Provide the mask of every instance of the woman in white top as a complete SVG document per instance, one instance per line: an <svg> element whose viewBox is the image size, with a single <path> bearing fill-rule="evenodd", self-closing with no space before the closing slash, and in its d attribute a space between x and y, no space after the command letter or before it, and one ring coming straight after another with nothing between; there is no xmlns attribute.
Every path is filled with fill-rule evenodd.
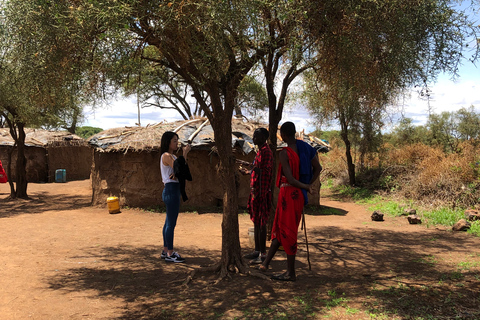
<svg viewBox="0 0 480 320"><path fill-rule="evenodd" d="M161 142L161 155L160 164L162 179L164 185L164 189L162 195L162 199L166 206L166 218L163 230L164 247L161 256L167 262L183 262L186 260L173 250L173 245L174 231L179 212L181 197L179 180L174 176L174 162L177 157L173 154L178 148L178 134L168 131L162 135ZM186 160L191 147L187 144L183 149L183 155Z"/></svg>

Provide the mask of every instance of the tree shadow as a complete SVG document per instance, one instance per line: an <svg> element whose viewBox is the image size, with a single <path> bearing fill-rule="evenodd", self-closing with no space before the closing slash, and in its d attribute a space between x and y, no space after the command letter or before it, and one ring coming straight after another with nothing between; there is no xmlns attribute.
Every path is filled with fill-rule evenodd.
<svg viewBox="0 0 480 320"><path fill-rule="evenodd" d="M215 312L219 314L231 308L232 304L249 295L248 290L266 291L273 291L270 285L256 279L236 276L217 285L213 285L217 275L210 273L198 273L189 287L181 285L194 268L211 265L217 262L218 252L202 251L202 256L198 256L198 249L182 250L188 261L184 264L168 263L160 259L158 248L139 248L131 246L119 248L111 247L95 248L79 257L71 257L72 261L79 258L94 257L99 266L78 266L57 274L47 280L50 289L63 291L67 293L83 291L87 292L95 291L98 297L114 297L122 299L130 305L118 319L161 319L182 318L201 319L209 317L215 317ZM247 285L237 285L242 283Z"/></svg>
<svg viewBox="0 0 480 320"><path fill-rule="evenodd" d="M12 199L8 198L0 199L0 218L10 217L21 214L39 214L48 211L56 211L77 209L87 207L91 205L91 196L80 196L65 194L55 194L45 191L43 192L35 192L34 194L30 195L28 199Z"/></svg>
<svg viewBox="0 0 480 320"><path fill-rule="evenodd" d="M347 215L348 211L341 209L329 206L321 205L311 206L313 205L307 205L309 206L305 206L304 212L306 215L321 216L335 215L339 216L343 216Z"/></svg>
<svg viewBox="0 0 480 320"><path fill-rule="evenodd" d="M453 264L443 258L453 252L464 255L467 260L475 253L479 258L478 239L443 231L422 229L419 233L382 230L366 230L359 228L352 230L334 227L322 227L309 230L309 245L313 252L311 259L314 265L320 266L325 282L334 286L349 284L341 291L362 299L363 306L368 306L372 314L389 314L404 319L440 317L445 318L478 319L480 314L475 303L480 281L480 269L459 271L458 264ZM355 283L361 287L355 291Z"/></svg>
<svg viewBox="0 0 480 320"><path fill-rule="evenodd" d="M477 274L473 271L463 272L463 282L451 277L453 271L447 263L431 261L436 255L455 250L466 255L478 244L478 239L458 238L453 234L438 231L417 234L409 232L396 232L381 230L366 232L362 229L349 230L336 227L317 227L309 229L309 243L312 271L307 270L306 252L303 237L299 237L299 249L296 267L298 279L295 283L281 283L237 274L215 285L217 274L199 272L187 286L183 284L189 273L197 267L210 265L219 261L219 252L206 250L191 246L181 251L187 259L186 264L170 264L160 259L157 247L141 248L132 246L91 248L80 256L69 258L73 260L93 256L98 263L89 265L81 265L59 272L47 279L50 289L68 292L96 292L95 296L119 298L128 303L119 319L164 319L183 318L190 319L245 318L251 319L270 318L311 318L315 315L327 314L330 308L327 302L331 293L344 294L351 300L368 306L372 314L388 314L407 319L422 317L440 316L448 318L459 316L458 309L466 310L472 314L480 282L471 280ZM285 254L278 251L267 274L282 272L286 269ZM438 285L441 278L444 284ZM438 240L431 241L432 236Z"/></svg>

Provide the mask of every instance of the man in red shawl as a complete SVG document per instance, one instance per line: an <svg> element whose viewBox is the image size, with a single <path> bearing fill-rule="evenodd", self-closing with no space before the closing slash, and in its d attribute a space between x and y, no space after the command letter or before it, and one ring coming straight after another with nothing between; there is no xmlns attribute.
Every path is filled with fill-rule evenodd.
<svg viewBox="0 0 480 320"><path fill-rule="evenodd" d="M8 179L4 169L2 165L2 163L0 160L0 183L7 183L8 181Z"/></svg>
<svg viewBox="0 0 480 320"><path fill-rule="evenodd" d="M307 146L296 147L298 142L295 137L296 130L295 125L291 122L285 122L280 129L280 134L283 141L287 143L287 147L283 148L279 155L280 162L277 177L277 185L280 189L275 217L272 232L272 242L267 256L265 260L259 268L261 271L266 271L272 259L280 246L282 245L287 255L287 271L282 274L272 276L272 280L289 281L296 281L295 266L295 260L297 249L297 241L298 227L301 220L305 199L301 189L307 190L312 193L312 184L320 175L321 168L316 152L307 152L312 155L308 165L312 166L312 173L310 181L308 184L300 182L300 163L305 151L299 154L299 150ZM310 148L314 148L307 144Z"/></svg>
<svg viewBox="0 0 480 320"><path fill-rule="evenodd" d="M266 237L267 233L266 226L270 212L272 195L271 188L271 183L273 168L273 154L267 143L269 133L267 129L263 128L259 128L254 131L253 138L254 143L259 149L256 155L251 171L241 170L242 173L246 174L250 173L251 177L250 190L251 190L247 207L250 213L250 217L254 224L255 251L243 257L249 259L251 264L260 264L265 260L266 254Z"/></svg>

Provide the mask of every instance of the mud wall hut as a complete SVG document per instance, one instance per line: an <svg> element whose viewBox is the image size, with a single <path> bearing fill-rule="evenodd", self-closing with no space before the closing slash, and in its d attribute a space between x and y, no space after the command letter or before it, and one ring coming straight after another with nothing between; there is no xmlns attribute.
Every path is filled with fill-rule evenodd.
<svg viewBox="0 0 480 320"><path fill-rule="evenodd" d="M38 129L26 129L25 154L27 161L26 169L28 182L51 182L55 181L55 173L57 169L66 169L66 177L67 181L89 179L90 175L93 156L93 149L89 146L88 142L80 137L65 131L53 131ZM4 128L0 128L0 158L5 168L8 163L8 154L12 151L11 176L9 179L16 182L15 173L17 156L14 141L11 137L8 129Z"/></svg>
<svg viewBox="0 0 480 320"><path fill-rule="evenodd" d="M186 191L189 199L184 205L199 206L218 206L222 204L223 193L221 179L217 171L218 159L215 152L213 129L205 118L186 121L179 121L168 123L164 122L145 127L136 127L116 128L103 131L91 137L88 142L94 147L94 152L91 179L93 196L92 200L94 205L104 205L108 197L117 196L122 206L143 207L163 206L162 195L163 187L160 170L160 143L162 134L166 131L175 131L179 136L180 142L185 143L190 142L192 146L188 159L193 181L187 182ZM238 120L232 120L232 144L234 148L235 156L239 159L252 162L255 156L254 146L252 140L254 129L265 125L257 123L249 123ZM238 179L239 184L238 193L240 206L245 206L248 200L250 177L239 174ZM304 139L314 145L325 150L325 146L320 145L307 135ZM319 196L309 198L312 204L319 204Z"/></svg>

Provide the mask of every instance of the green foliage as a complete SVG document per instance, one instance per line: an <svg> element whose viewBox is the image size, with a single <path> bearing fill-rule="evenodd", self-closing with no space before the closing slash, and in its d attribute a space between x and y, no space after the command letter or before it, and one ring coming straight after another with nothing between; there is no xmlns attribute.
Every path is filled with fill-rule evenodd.
<svg viewBox="0 0 480 320"><path fill-rule="evenodd" d="M405 208L412 204L412 201L406 202L401 202L390 200L387 198L379 196L376 196L362 203L369 205L369 210L373 211L377 210L385 214L392 216L401 216Z"/></svg>
<svg viewBox="0 0 480 320"><path fill-rule="evenodd" d="M338 144L339 141L341 141L340 131L336 130L323 131L318 129L309 134L311 134L323 140L327 141L328 144L334 145Z"/></svg>
<svg viewBox="0 0 480 320"><path fill-rule="evenodd" d="M343 185L335 188L335 191L340 195L344 197L348 197L356 201L367 201L367 200L372 198L373 194L372 191L364 188L360 188Z"/></svg>
<svg viewBox="0 0 480 320"><path fill-rule="evenodd" d="M413 120L409 118L402 118L392 131L384 136L386 141L394 145L411 145L417 143L421 143L429 146L442 148L446 152L455 152L461 141L470 141L476 145L480 137L480 113L475 112L474 105L467 109L463 108L455 112L443 112L440 114L431 113L425 126L420 125L418 126L413 125Z"/></svg>
<svg viewBox="0 0 480 320"><path fill-rule="evenodd" d="M85 139L86 139L104 130L102 128L87 126L81 126L83 127L78 127L75 133L77 135Z"/></svg>
<svg viewBox="0 0 480 320"><path fill-rule="evenodd" d="M398 146L409 145L419 143L428 144L429 131L426 127L421 125L417 126L413 124L413 120L410 118L402 118L399 122L393 129L391 132L384 135L384 141L392 144Z"/></svg>
<svg viewBox="0 0 480 320"><path fill-rule="evenodd" d="M258 112L266 110L268 107L268 99L265 87L255 77L246 75L240 84L239 89L239 94L237 104L243 111L255 117Z"/></svg>
<svg viewBox="0 0 480 320"><path fill-rule="evenodd" d="M471 226L468 232L473 234L479 237L480 237L480 221L475 221L471 223Z"/></svg>

